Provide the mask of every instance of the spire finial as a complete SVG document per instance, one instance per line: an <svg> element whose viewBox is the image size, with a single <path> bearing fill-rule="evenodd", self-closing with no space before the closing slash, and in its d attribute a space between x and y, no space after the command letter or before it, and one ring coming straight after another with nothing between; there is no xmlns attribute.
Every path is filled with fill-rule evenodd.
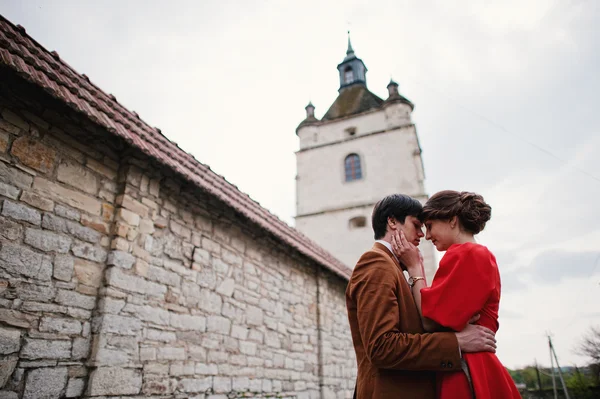
<svg viewBox="0 0 600 399"><path fill-rule="evenodd" d="M348 45L347 54L348 56L355 53L354 52L354 51L351 44L350 34L350 30L347 31L348 35Z"/></svg>

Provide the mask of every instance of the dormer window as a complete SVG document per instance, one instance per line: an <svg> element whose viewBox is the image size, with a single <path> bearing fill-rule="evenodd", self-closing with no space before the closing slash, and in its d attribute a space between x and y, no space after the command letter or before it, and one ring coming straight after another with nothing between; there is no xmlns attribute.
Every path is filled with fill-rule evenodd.
<svg viewBox="0 0 600 399"><path fill-rule="evenodd" d="M349 67L345 69L344 75L344 79L346 84L352 83L354 80L354 74L352 68Z"/></svg>

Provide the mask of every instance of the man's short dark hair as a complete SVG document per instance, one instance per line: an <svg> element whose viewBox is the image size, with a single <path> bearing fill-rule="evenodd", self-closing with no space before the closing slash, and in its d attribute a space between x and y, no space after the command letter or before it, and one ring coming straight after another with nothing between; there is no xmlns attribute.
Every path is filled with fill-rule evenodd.
<svg viewBox="0 0 600 399"><path fill-rule="evenodd" d="M419 218L423 208L419 201L409 196L401 194L392 194L377 202L372 213L372 225L374 233L374 237L377 241L385 236L386 232L388 218L393 217L403 225L407 216L413 216Z"/></svg>

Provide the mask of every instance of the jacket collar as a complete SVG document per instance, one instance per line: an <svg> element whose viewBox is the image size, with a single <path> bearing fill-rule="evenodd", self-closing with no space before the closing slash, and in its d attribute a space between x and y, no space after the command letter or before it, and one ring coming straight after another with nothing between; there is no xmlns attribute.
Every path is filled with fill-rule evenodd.
<svg viewBox="0 0 600 399"><path fill-rule="evenodd" d="M405 267L398 261L396 256L384 245L378 242L375 242L373 248L375 250L379 250L384 252L388 255L395 265L399 267L401 270L405 270Z"/></svg>

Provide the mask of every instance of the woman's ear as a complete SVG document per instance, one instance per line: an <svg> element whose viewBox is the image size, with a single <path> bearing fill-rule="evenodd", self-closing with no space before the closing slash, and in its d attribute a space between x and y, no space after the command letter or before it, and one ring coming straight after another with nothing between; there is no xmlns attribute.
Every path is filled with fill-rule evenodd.
<svg viewBox="0 0 600 399"><path fill-rule="evenodd" d="M452 230L453 229L458 225L458 220L457 216L455 216L451 218L449 224L450 222L450 226Z"/></svg>

